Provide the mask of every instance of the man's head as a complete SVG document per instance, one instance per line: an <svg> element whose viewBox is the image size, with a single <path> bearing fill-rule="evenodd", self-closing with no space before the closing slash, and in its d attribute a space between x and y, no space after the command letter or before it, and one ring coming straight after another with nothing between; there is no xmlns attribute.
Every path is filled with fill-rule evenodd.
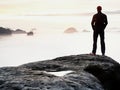
<svg viewBox="0 0 120 90"><path fill-rule="evenodd" d="M97 11L100 12L101 12L102 8L101 6L97 6Z"/></svg>

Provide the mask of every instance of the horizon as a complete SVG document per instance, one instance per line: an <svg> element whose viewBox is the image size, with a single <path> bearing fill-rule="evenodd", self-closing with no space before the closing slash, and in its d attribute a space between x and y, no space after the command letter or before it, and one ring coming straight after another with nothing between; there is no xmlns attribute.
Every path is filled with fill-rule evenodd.
<svg viewBox="0 0 120 90"><path fill-rule="evenodd" d="M23 30L28 31L33 28L37 28L39 32L39 28L41 30L47 31L45 32L58 31L55 29L62 29L60 30L66 29L70 27L74 27L78 29L82 29L90 30L91 28L90 24L92 16L97 12L96 7L100 4L103 8L102 12L108 15L109 15L110 18L109 18L112 23L117 22L114 20L120 21L116 18L115 14L119 19L120 9L119 11L120 5L119 7L120 1L114 0L105 0L107 1L102 0L98 1L99 0L91 0L93 1L85 0L63 0L25 0L18 1L20 0L14 0L10 1L6 0L0 0L1 1L0 4L1 5L0 12L0 18L1 22L0 23L1 27L9 28L14 30L18 29L22 29ZM111 17L111 15L114 15L114 17ZM113 26L113 24L110 25ZM45 29L50 29L48 30ZM114 3L114 7L113 5ZM115 28L114 26L113 28ZM118 27L118 24L117 25Z"/></svg>
<svg viewBox="0 0 120 90"><path fill-rule="evenodd" d="M109 12L113 12L120 13L120 9L119 11L120 6L118 5L120 5L120 1L116 0L105 0L107 1L102 0L98 1L99 0L91 0L93 1L86 0L82 1L84 0L59 0L61 1L57 0L51 0L53 1L49 0L23 0L25 1L21 0L22 1L16 0L11 1L5 0L0 0L0 7L1 5L0 11L0 15L5 16L3 15L8 16L26 16L33 15L31 16L42 15L51 15L72 14L87 13L96 12L96 7L100 5L103 7L103 11ZM114 7L113 5L114 3Z"/></svg>

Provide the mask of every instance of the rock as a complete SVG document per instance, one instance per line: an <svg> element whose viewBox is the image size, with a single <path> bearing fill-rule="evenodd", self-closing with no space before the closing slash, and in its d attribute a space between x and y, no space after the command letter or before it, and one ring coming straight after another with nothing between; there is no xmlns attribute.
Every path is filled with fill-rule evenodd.
<svg viewBox="0 0 120 90"><path fill-rule="evenodd" d="M13 34L26 34L26 31L19 29L14 30L16 31L12 31Z"/></svg>
<svg viewBox="0 0 120 90"><path fill-rule="evenodd" d="M119 63L118 63L109 57L105 56L96 55L96 56L84 54L80 55L74 55L61 57L50 60L41 61L37 62L30 63L18 66L19 67L4 67L0 68L0 90L119 90L120 88L120 84L119 86L120 80L120 67ZM66 71L70 71L68 70L73 71L66 74L67 75L59 76L60 75L57 76L49 72L55 72Z"/></svg>
<svg viewBox="0 0 120 90"><path fill-rule="evenodd" d="M79 32L73 27L71 27L67 29L63 32L66 33L72 33Z"/></svg>
<svg viewBox="0 0 120 90"><path fill-rule="evenodd" d="M120 85L119 87L120 81L120 75L119 77L120 73L120 68L119 70L120 66L118 65L110 67L106 67L106 68L102 66L98 65L99 66L95 65L91 65L89 66L85 69L85 70L97 77L101 82L103 86L105 89L106 90L117 90L119 88L120 90Z"/></svg>
<svg viewBox="0 0 120 90"><path fill-rule="evenodd" d="M11 35L12 33L11 29L7 28L0 27L0 35Z"/></svg>
<svg viewBox="0 0 120 90"><path fill-rule="evenodd" d="M81 32L91 32L85 29Z"/></svg>
<svg viewBox="0 0 120 90"><path fill-rule="evenodd" d="M33 31L31 31L26 34L30 36L34 34Z"/></svg>

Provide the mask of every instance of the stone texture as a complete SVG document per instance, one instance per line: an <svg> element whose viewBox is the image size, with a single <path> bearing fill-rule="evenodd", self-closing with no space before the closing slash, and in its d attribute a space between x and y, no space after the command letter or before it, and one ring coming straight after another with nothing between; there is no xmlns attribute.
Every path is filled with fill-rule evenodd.
<svg viewBox="0 0 120 90"><path fill-rule="evenodd" d="M119 90L120 88L120 84L119 86L120 80L120 67L119 63L118 63L109 57L105 56L100 56L98 55L94 56L86 54L81 54L83 55L75 55L60 57L50 60L41 61L37 62L30 63L18 66L19 67L4 67L0 68L0 90ZM74 71L63 76L56 76L52 74L48 73L50 72L69 71L67 70L71 70Z"/></svg>

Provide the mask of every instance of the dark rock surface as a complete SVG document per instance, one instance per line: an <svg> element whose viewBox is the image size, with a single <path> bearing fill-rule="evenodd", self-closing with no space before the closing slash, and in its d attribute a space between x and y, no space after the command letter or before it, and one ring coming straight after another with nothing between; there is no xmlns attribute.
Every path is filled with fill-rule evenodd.
<svg viewBox="0 0 120 90"><path fill-rule="evenodd" d="M12 33L11 29L7 28L0 27L0 35L11 35Z"/></svg>
<svg viewBox="0 0 120 90"><path fill-rule="evenodd" d="M0 90L120 90L120 65L115 61L109 57L105 56L101 56L97 55L95 56L84 54L82 55L75 55L60 57L55 59L42 61L25 64L17 67L4 67L0 68ZM70 70L73 72L67 74L63 76L54 76L56 75L49 73L52 72L67 71Z"/></svg>

